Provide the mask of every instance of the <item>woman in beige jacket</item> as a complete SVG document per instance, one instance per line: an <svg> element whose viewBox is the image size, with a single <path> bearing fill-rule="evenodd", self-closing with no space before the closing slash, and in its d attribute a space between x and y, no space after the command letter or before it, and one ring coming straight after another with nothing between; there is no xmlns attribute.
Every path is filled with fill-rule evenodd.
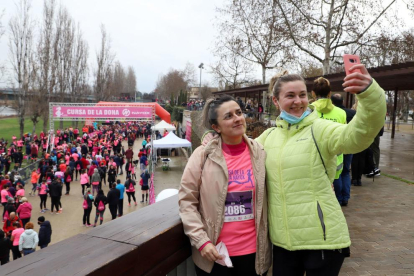
<svg viewBox="0 0 414 276"><path fill-rule="evenodd" d="M226 96L216 100L208 100L204 108L204 125L220 134L206 145L198 147L191 156L182 177L179 195L180 214L184 227L185 233L190 239L197 275L266 275L271 263L271 246L268 237L267 210L267 199L265 181L265 163L266 155L262 147L256 142L245 135L246 123L241 108L232 97ZM224 244L230 257L233 267L232 269L214 262L223 258L217 251L216 245Z"/></svg>

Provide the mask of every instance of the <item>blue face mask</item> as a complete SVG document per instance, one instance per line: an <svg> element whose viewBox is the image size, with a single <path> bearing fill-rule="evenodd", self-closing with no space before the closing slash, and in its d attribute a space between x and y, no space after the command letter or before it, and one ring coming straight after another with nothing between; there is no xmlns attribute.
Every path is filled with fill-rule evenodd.
<svg viewBox="0 0 414 276"><path fill-rule="evenodd" d="M306 108L308 109L303 113L301 117L298 117L286 112L286 111L282 109L282 111L280 115L281 118L291 124L296 124L302 121L305 117L309 115L312 111L310 108ZM280 108L280 103L279 106Z"/></svg>

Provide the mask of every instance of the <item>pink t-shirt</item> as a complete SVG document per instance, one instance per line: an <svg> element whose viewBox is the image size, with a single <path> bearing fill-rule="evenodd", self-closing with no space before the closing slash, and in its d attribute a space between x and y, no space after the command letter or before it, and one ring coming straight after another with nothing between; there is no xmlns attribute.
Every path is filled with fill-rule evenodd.
<svg viewBox="0 0 414 276"><path fill-rule="evenodd" d="M223 144L223 154L227 164L229 180L228 185L228 190L225 205L225 217L223 226L217 244L223 241L227 248L230 256L238 256L256 253L256 244L255 213L255 183L249 150L244 141L238 145L227 145Z"/></svg>
<svg viewBox="0 0 414 276"><path fill-rule="evenodd" d="M79 155L77 153L73 153L72 156L74 159L74 161L78 161Z"/></svg>
<svg viewBox="0 0 414 276"><path fill-rule="evenodd" d="M25 190L23 189L21 189L16 192L16 196L24 197L25 195Z"/></svg>
<svg viewBox="0 0 414 276"><path fill-rule="evenodd" d="M46 191L47 185L47 184L42 183L40 187L40 189L39 194L43 195L48 193Z"/></svg>
<svg viewBox="0 0 414 276"><path fill-rule="evenodd" d="M6 196L9 196L9 194L7 190L3 189L2 191L1 189L1 203L7 202L7 200Z"/></svg>
<svg viewBox="0 0 414 276"><path fill-rule="evenodd" d="M14 237L13 242L13 246L18 246L19 244L20 237L21 235L25 230L24 228L18 228L12 231L12 237Z"/></svg>

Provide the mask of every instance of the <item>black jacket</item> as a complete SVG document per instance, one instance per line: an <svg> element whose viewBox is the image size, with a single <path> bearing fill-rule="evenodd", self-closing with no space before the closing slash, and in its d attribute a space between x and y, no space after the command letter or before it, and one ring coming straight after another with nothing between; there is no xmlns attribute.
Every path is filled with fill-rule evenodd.
<svg viewBox="0 0 414 276"><path fill-rule="evenodd" d="M1 240L0 238L0 258L3 258L9 256L10 251L12 248L12 243L10 239L6 238L2 238Z"/></svg>
<svg viewBox="0 0 414 276"><path fill-rule="evenodd" d="M346 112L346 118L348 124L351 120L352 120L356 113L356 111L352 109L347 108L342 105L341 106L337 106L342 109Z"/></svg>
<svg viewBox="0 0 414 276"><path fill-rule="evenodd" d="M86 155L88 152L88 147L86 145L82 145L81 148L81 153L82 155Z"/></svg>
<svg viewBox="0 0 414 276"><path fill-rule="evenodd" d="M108 193L107 197L107 201L109 205L117 205L119 201L120 195L120 191L118 189L114 188L112 188Z"/></svg>
<svg viewBox="0 0 414 276"><path fill-rule="evenodd" d="M58 183L55 181L53 181L49 186L49 193L51 197L58 197L62 195L62 185Z"/></svg>
<svg viewBox="0 0 414 276"><path fill-rule="evenodd" d="M114 169L109 169L108 174L108 181L111 182L115 182L116 174L116 170Z"/></svg>
<svg viewBox="0 0 414 276"><path fill-rule="evenodd" d="M45 222L41 223L39 231L39 240L38 244L39 246L48 245L51 241L52 230L51 225L49 221L43 221Z"/></svg>

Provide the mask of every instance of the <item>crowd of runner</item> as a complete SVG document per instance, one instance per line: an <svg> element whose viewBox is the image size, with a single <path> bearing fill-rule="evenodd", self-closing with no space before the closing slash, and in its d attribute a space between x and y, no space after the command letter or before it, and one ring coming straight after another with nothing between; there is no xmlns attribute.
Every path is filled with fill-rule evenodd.
<svg viewBox="0 0 414 276"><path fill-rule="evenodd" d="M0 258L1 264L7 263L9 259L8 246L13 251L13 259L32 253L37 246L46 247L49 242L52 231L49 221L45 221L43 216L38 218L38 223L41 227L39 233L34 232L31 221L32 211L32 206L27 197L25 190L29 191L28 196L40 196L40 213L61 214L63 210L61 199L62 195L69 195L71 191L71 183L78 180L82 188L82 206L84 210L82 225L86 227L95 227L98 223L102 224L105 210L109 208L112 219L123 215L123 204L124 192L128 197L128 205L137 204L135 193L139 183L141 192L141 203L148 203L149 182L151 177L147 169L150 152L150 147L145 146L150 142L151 132L151 124L144 122L129 122L121 123L117 122L113 124L108 123L103 125L85 126L81 129L71 127L56 131L52 140L43 131L39 135L27 133L18 140L14 135L10 143L2 138L0 140L0 180L1 202L3 209L3 231L0 230ZM35 163L29 180L24 181L19 172L25 159L29 163ZM139 138L143 139L140 151L134 154L133 148L135 141ZM109 192L105 195L101 185L109 185ZM126 181L122 183L118 176L126 173ZM30 237L32 243L24 245L25 236ZM94 206L96 211L92 221L90 217ZM127 147L122 145L123 140L127 142ZM160 138L160 134L156 132L156 137ZM48 204L48 198L50 198L50 210Z"/></svg>

